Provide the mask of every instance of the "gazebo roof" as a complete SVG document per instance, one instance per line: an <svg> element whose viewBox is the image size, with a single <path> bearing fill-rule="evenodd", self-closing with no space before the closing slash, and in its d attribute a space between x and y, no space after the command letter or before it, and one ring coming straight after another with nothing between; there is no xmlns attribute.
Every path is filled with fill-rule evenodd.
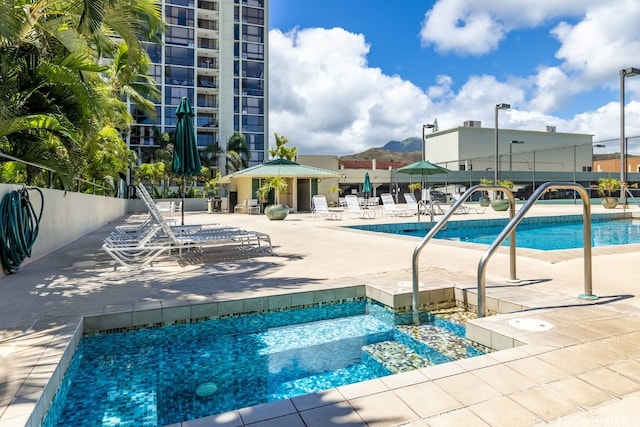
<svg viewBox="0 0 640 427"><path fill-rule="evenodd" d="M223 177L225 181L244 177L259 178L265 178L279 176L289 178L316 178L320 179L327 178L334 178L341 175L336 172L310 166L302 165L286 159L279 158L271 161L232 173Z"/></svg>

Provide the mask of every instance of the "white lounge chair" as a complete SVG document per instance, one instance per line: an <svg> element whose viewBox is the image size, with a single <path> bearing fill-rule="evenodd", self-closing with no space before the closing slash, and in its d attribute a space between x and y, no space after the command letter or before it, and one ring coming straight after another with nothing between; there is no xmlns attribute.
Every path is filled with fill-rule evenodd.
<svg viewBox="0 0 640 427"><path fill-rule="evenodd" d="M361 208L358 200L357 196L353 195L346 195L345 199L347 206L347 212L349 215L349 217L368 218L370 219L375 218L375 210L365 210Z"/></svg>
<svg viewBox="0 0 640 427"><path fill-rule="evenodd" d="M458 209L455 213L460 213L464 214L473 213L477 213L479 214L484 213L485 208L481 207L476 207L471 205L463 204L458 207ZM452 197L452 202L451 206L461 198L461 195L457 194L453 194Z"/></svg>
<svg viewBox="0 0 640 427"><path fill-rule="evenodd" d="M312 199L313 205L312 217L324 217L331 220L340 220L342 217L343 210L329 209L327 201L325 195L314 195Z"/></svg>
<svg viewBox="0 0 640 427"><path fill-rule="evenodd" d="M423 201L420 203L417 202L414 195L410 193L405 193L404 196L407 203L407 206L409 209L417 211L419 207L421 214L426 214L441 215L445 213L441 206L437 202L429 201Z"/></svg>
<svg viewBox="0 0 640 427"><path fill-rule="evenodd" d="M404 193L405 203L406 201L407 208L416 213L425 214L429 214L426 204L422 203L418 203L413 194L409 193Z"/></svg>
<svg viewBox="0 0 640 427"><path fill-rule="evenodd" d="M171 226L162 216L145 188L141 186L140 191L143 200L147 206L154 221L141 235L123 235L113 234L105 238L102 249L120 264L126 267L142 267L148 265L162 255L169 254L176 249L180 251L192 249L200 249L224 246L238 246L244 249L266 249L271 254L272 247L270 238L267 234L218 225L206 228L201 225Z"/></svg>
<svg viewBox="0 0 640 427"><path fill-rule="evenodd" d="M397 206L394 201L392 195L388 193L383 193L385 194L381 194L381 197L383 205L383 211L385 214L389 214L393 216L412 216L415 212L407 208Z"/></svg>

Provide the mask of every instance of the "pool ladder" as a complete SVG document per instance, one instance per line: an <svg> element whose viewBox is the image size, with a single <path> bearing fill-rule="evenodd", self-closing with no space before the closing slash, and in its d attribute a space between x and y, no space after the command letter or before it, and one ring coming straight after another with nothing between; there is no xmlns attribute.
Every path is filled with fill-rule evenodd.
<svg viewBox="0 0 640 427"><path fill-rule="evenodd" d="M515 214L515 198L511 190L503 186L495 185L476 185L471 187L462 195L430 230L427 234L414 249L412 261L412 300L413 320L414 324L419 325L419 256L423 248L472 194L479 191L494 191L503 193L509 201L509 214L510 220L486 251L481 258L478 265L477 289L478 305L478 317L486 317L486 281L485 277L486 265L493 254L506 238L510 237L510 281L517 282L516 267L516 228L528 211L546 191L561 190L575 190L580 196L583 203L584 273L584 293L578 296L584 299L597 299L598 297L592 294L591 214L591 205L588 193L580 184L569 182L547 182L538 187L519 211Z"/></svg>

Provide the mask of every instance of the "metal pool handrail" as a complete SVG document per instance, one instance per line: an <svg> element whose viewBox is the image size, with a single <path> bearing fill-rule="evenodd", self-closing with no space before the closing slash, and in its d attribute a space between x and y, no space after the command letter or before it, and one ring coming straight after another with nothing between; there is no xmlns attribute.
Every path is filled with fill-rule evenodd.
<svg viewBox="0 0 640 427"><path fill-rule="evenodd" d="M412 260L412 299L413 321L415 325L419 325L419 308L418 304L419 284L419 256L422 250L425 246L433 237L447 222L450 218L474 192L481 191L496 191L504 193L507 197L510 207L510 218L514 218L515 208L515 198L512 192L506 187L498 185L476 185L469 188L451 207L429 231L425 237L421 240L414 250ZM510 259L511 279L516 279L516 266L515 262L516 238L514 228L510 241Z"/></svg>
<svg viewBox="0 0 640 427"><path fill-rule="evenodd" d="M587 299L598 299L598 297L592 294L592 269L591 246L591 205L589 195L582 185L576 183L554 182L547 182L538 187L525 204L510 221L486 251L479 262L478 269L477 289L478 297L478 317L484 317L486 314L486 283L485 276L486 264L495 251L507 237L509 233L513 232L524 216L537 200L548 190L559 190L572 189L578 192L583 202L583 226L584 248L584 294L579 295L580 298Z"/></svg>

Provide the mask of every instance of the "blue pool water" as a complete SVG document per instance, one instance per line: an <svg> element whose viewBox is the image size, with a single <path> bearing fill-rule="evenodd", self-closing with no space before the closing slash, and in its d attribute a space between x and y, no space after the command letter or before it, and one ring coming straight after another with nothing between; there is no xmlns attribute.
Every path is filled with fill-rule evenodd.
<svg viewBox="0 0 640 427"><path fill-rule="evenodd" d="M582 248L584 245L582 215L560 217L536 217L526 218L517 226L516 237L517 247L543 250L552 250ZM614 219L606 215L593 215L591 225L592 247L633 244L640 244L640 220L634 219ZM507 219L489 219L481 220L449 221L434 237L438 239L443 239L491 245L507 224ZM350 226L352 228L378 232L424 237L429 229L429 223L421 222L402 224L381 224ZM502 245L509 245L508 237Z"/></svg>
<svg viewBox="0 0 640 427"><path fill-rule="evenodd" d="M579 248L584 247L583 224L577 223L520 224L516 230L516 241L518 247L545 250L553 250ZM591 225L592 229L592 247L630 244L635 243L640 243L640 221L628 219L610 221L593 221ZM504 227L484 227L482 228L463 228L442 230L433 237L438 238L484 244L491 244ZM509 245L508 237L503 244ZM422 236L427 234L423 231Z"/></svg>
<svg viewBox="0 0 640 427"><path fill-rule="evenodd" d="M400 316L377 304L362 300L354 302L225 318L198 323L83 337L64 380L42 425L46 427L61 426L161 426L318 391L483 353L481 346L464 339L464 327L423 313L424 321L417 333L414 327L397 325L410 323L410 313Z"/></svg>

